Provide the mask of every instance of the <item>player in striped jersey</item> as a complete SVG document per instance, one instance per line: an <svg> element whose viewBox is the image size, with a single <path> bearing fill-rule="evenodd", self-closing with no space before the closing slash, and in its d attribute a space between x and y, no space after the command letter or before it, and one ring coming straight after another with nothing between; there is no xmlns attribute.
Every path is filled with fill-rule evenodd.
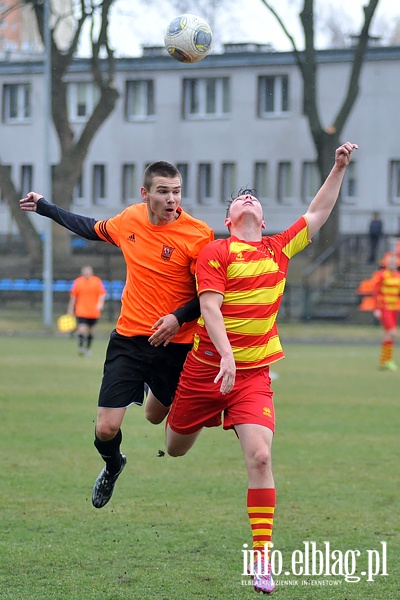
<svg viewBox="0 0 400 600"><path fill-rule="evenodd" d="M348 142L336 149L334 166L305 214L284 232L273 236L262 236L265 225L262 206L251 190L243 190L230 204L225 222L230 232L230 238L211 242L199 252L196 273L201 312L194 338L194 345L186 360L175 397L167 420L166 441L168 453L173 456L183 456L193 445L202 428L218 426L223 422L224 429L234 429L242 447L248 475L247 504L253 539L253 548L260 560L255 562L253 584L256 591L271 593L275 587L268 562L268 550L271 540L276 498L271 462L271 451L275 422L269 365L284 357L275 323L284 289L289 261L292 257L306 247L328 218L336 202L346 169L356 145Z"/></svg>
<svg viewBox="0 0 400 600"><path fill-rule="evenodd" d="M376 307L374 314L381 324L384 332L381 348L379 368L382 370L397 371L398 367L393 360L393 353L398 321L398 310L400 299L400 273L398 270L398 258L394 253L387 256L385 268L377 272L373 275L374 289L374 296Z"/></svg>

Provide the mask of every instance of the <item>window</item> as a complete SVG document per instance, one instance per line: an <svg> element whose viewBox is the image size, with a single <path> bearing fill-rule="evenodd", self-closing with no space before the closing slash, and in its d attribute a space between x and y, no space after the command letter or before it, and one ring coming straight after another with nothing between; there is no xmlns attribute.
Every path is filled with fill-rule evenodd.
<svg viewBox="0 0 400 600"><path fill-rule="evenodd" d="M83 204L84 202L84 186L83 175L81 174L74 188L74 203L77 204Z"/></svg>
<svg viewBox="0 0 400 600"><path fill-rule="evenodd" d="M21 123L29 121L31 114L31 95L30 93L31 89L29 84L5 84L3 87L3 121L6 123Z"/></svg>
<svg viewBox="0 0 400 600"><path fill-rule="evenodd" d="M94 83L80 82L68 84L68 106L69 116L72 121L87 121L93 112L99 100L100 96L99 88Z"/></svg>
<svg viewBox="0 0 400 600"><path fill-rule="evenodd" d="M33 165L21 165L21 194L24 198L33 188Z"/></svg>
<svg viewBox="0 0 400 600"><path fill-rule="evenodd" d="M151 80L135 80L126 82L125 109L125 115L127 120L138 120L154 116L155 112L154 101L154 82Z"/></svg>
<svg viewBox="0 0 400 600"><path fill-rule="evenodd" d="M8 179L6 180L11 181L12 173L12 167L9 165L3 165L2 167L2 171L3 179ZM2 189L0 187L0 203L5 203L6 201L5 195Z"/></svg>
<svg viewBox="0 0 400 600"><path fill-rule="evenodd" d="M93 165L93 204L106 204L106 178L105 165L101 164Z"/></svg>
<svg viewBox="0 0 400 600"><path fill-rule="evenodd" d="M214 118L227 116L231 112L230 101L230 82L228 78L206 78L202 79L184 79L183 84L184 117L188 119L193 118Z"/></svg>
<svg viewBox="0 0 400 600"><path fill-rule="evenodd" d="M342 187L342 199L345 203L350 204L356 203L357 199L357 191L356 168L356 162L352 160L348 166L346 170L346 176L344 179Z"/></svg>
<svg viewBox="0 0 400 600"><path fill-rule="evenodd" d="M292 177L292 164L289 162L280 162L278 165L278 201L283 204L290 203L292 198L293 193L292 186L293 188Z"/></svg>
<svg viewBox="0 0 400 600"><path fill-rule="evenodd" d="M207 205L212 203L212 165L209 163L202 163L198 165L198 203Z"/></svg>
<svg viewBox="0 0 400 600"><path fill-rule="evenodd" d="M258 80L258 97L259 117L267 117L283 115L288 113L289 109L289 102L288 75L282 75L280 76L261 76Z"/></svg>
<svg viewBox="0 0 400 600"><path fill-rule="evenodd" d="M182 199L187 199L189 196L189 165L186 163L177 163L177 168L181 174L182 178L182 186L181 190Z"/></svg>
<svg viewBox="0 0 400 600"><path fill-rule="evenodd" d="M134 200L136 192L135 168L135 164L124 164L122 171L122 200L123 204L132 204Z"/></svg>
<svg viewBox="0 0 400 600"><path fill-rule="evenodd" d="M255 194L258 199L265 198L269 197L268 172L268 164L265 162L256 162L254 166L254 184Z"/></svg>
<svg viewBox="0 0 400 600"><path fill-rule="evenodd" d="M308 205L312 200L316 194L321 184L320 181L320 177L317 165L315 162L303 162L302 185L302 202Z"/></svg>
<svg viewBox="0 0 400 600"><path fill-rule="evenodd" d="M389 184L390 196L390 202L393 204L400 204L400 160L393 160L390 164L390 180Z"/></svg>
<svg viewBox="0 0 400 600"><path fill-rule="evenodd" d="M235 163L222 163L222 171L221 194L221 201L226 202L230 200L232 195L237 193L236 172L236 167Z"/></svg>

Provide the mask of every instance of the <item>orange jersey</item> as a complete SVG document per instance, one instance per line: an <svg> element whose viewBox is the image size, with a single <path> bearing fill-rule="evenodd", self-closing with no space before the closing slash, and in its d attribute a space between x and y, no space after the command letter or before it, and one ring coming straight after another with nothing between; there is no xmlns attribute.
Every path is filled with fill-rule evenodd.
<svg viewBox="0 0 400 600"><path fill-rule="evenodd" d="M209 291L220 293L223 297L221 309L228 338L232 348L237 369L244 369L262 367L280 359L284 356L277 331L276 320L286 281L286 275L290 258L307 246L309 242L307 220L303 216L285 231L270 237L266 236L259 242L245 242L233 236L227 239L215 241L200 252L197 269L198 293ZM193 356L202 362L216 366L220 365L220 357L209 336L202 317L200 316L194 338Z"/></svg>
<svg viewBox="0 0 400 600"><path fill-rule="evenodd" d="M162 226L155 226L149 222L146 203L139 203L129 207L115 217L95 223L95 231L103 240L121 248L127 267L127 277L121 300L122 305L116 328L118 333L125 336L149 336L154 332L151 328L160 317L169 314L194 298L196 294L194 273L198 254L201 248L213 239L213 231L207 224L189 215L179 208L179 218L173 222ZM195 322L183 324L173 341L177 343L192 343Z"/></svg>
<svg viewBox="0 0 400 600"><path fill-rule="evenodd" d="M96 276L92 276L88 278L82 276L74 280L70 293L71 296L76 298L75 309L75 313L77 317L93 319L99 319L101 312L99 309L99 302L102 297L106 295L106 291L100 278Z"/></svg>
<svg viewBox="0 0 400 600"><path fill-rule="evenodd" d="M382 271L378 271L373 275L374 295L377 309L397 310L400 296L400 272L383 269Z"/></svg>

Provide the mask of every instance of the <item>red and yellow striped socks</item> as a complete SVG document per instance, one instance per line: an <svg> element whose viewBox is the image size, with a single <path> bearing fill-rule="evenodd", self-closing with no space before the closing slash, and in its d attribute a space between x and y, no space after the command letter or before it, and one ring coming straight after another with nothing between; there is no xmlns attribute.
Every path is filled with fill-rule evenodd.
<svg viewBox="0 0 400 600"><path fill-rule="evenodd" d="M393 341L383 341L381 345L380 366L382 366L386 363L391 361L393 357L393 351L394 345Z"/></svg>
<svg viewBox="0 0 400 600"><path fill-rule="evenodd" d="M275 507L276 503L276 492L275 488L268 488L256 489L252 488L248 489L247 504L249 519L252 531L253 543L253 549L262 552L266 544L271 542Z"/></svg>

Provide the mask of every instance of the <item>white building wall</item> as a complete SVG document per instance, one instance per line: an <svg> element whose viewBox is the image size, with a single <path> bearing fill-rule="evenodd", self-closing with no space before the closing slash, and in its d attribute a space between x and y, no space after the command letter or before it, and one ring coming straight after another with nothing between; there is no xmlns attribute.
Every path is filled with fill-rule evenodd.
<svg viewBox="0 0 400 600"><path fill-rule="evenodd" d="M224 233L225 202L220 196L222 162L234 162L237 168L237 187L253 187L254 161L268 161L270 177L270 196L263 202L268 232L274 232L285 228L307 209L301 197L302 163L315 160L315 152L306 118L302 112L302 81L297 67L288 53L262 55L255 53L238 57L221 55L211 56L197 65L177 65L169 58L123 59L117 63L116 83L121 95L113 114L99 131L89 150L84 169L84 201L72 207L74 211L101 219L122 211L122 164L135 163L137 176L137 192L136 201L140 201L141 176L146 164L158 160L189 164L188 195L181 204L194 215L204 219L219 233ZM343 139L357 142L360 148L354 157L357 173L357 196L341 207L341 229L342 233L366 233L372 210L380 210L388 233L396 233L400 206L389 203L389 160L400 160L400 119L398 115L400 48L394 48L380 60L376 49L372 50L362 72L359 98L345 129ZM0 87L5 83L32 83L32 118L29 124L0 124L0 161L12 165L14 181L18 182L22 164L34 164L34 189L40 192L43 179L43 134L44 130L43 97L43 76L40 65L26 68L19 64L0 63ZM186 77L209 77L225 76L231 79L231 114L224 118L189 120L182 119L182 80ZM332 51L321 55L324 61L319 66L319 101L323 127L332 123L347 88L350 65L348 54ZM290 83L290 112L282 116L261 120L257 115L257 80L259 76L288 74ZM134 78L155 79L155 117L141 122L127 122L124 113L125 80ZM197 169L200 162L212 162L214 173L213 202L208 206L197 204ZM277 168L280 161L292 162L294 187L290 203L283 205L277 202ZM107 197L104 205L92 205L92 176L93 164L107 164ZM0 202L0 233L10 232L11 225L6 204ZM80 72L76 64L68 77L69 81L87 80L90 75L86 62ZM51 142L52 163L58 161L58 144L53 130ZM38 228L43 230L43 219L32 216Z"/></svg>

